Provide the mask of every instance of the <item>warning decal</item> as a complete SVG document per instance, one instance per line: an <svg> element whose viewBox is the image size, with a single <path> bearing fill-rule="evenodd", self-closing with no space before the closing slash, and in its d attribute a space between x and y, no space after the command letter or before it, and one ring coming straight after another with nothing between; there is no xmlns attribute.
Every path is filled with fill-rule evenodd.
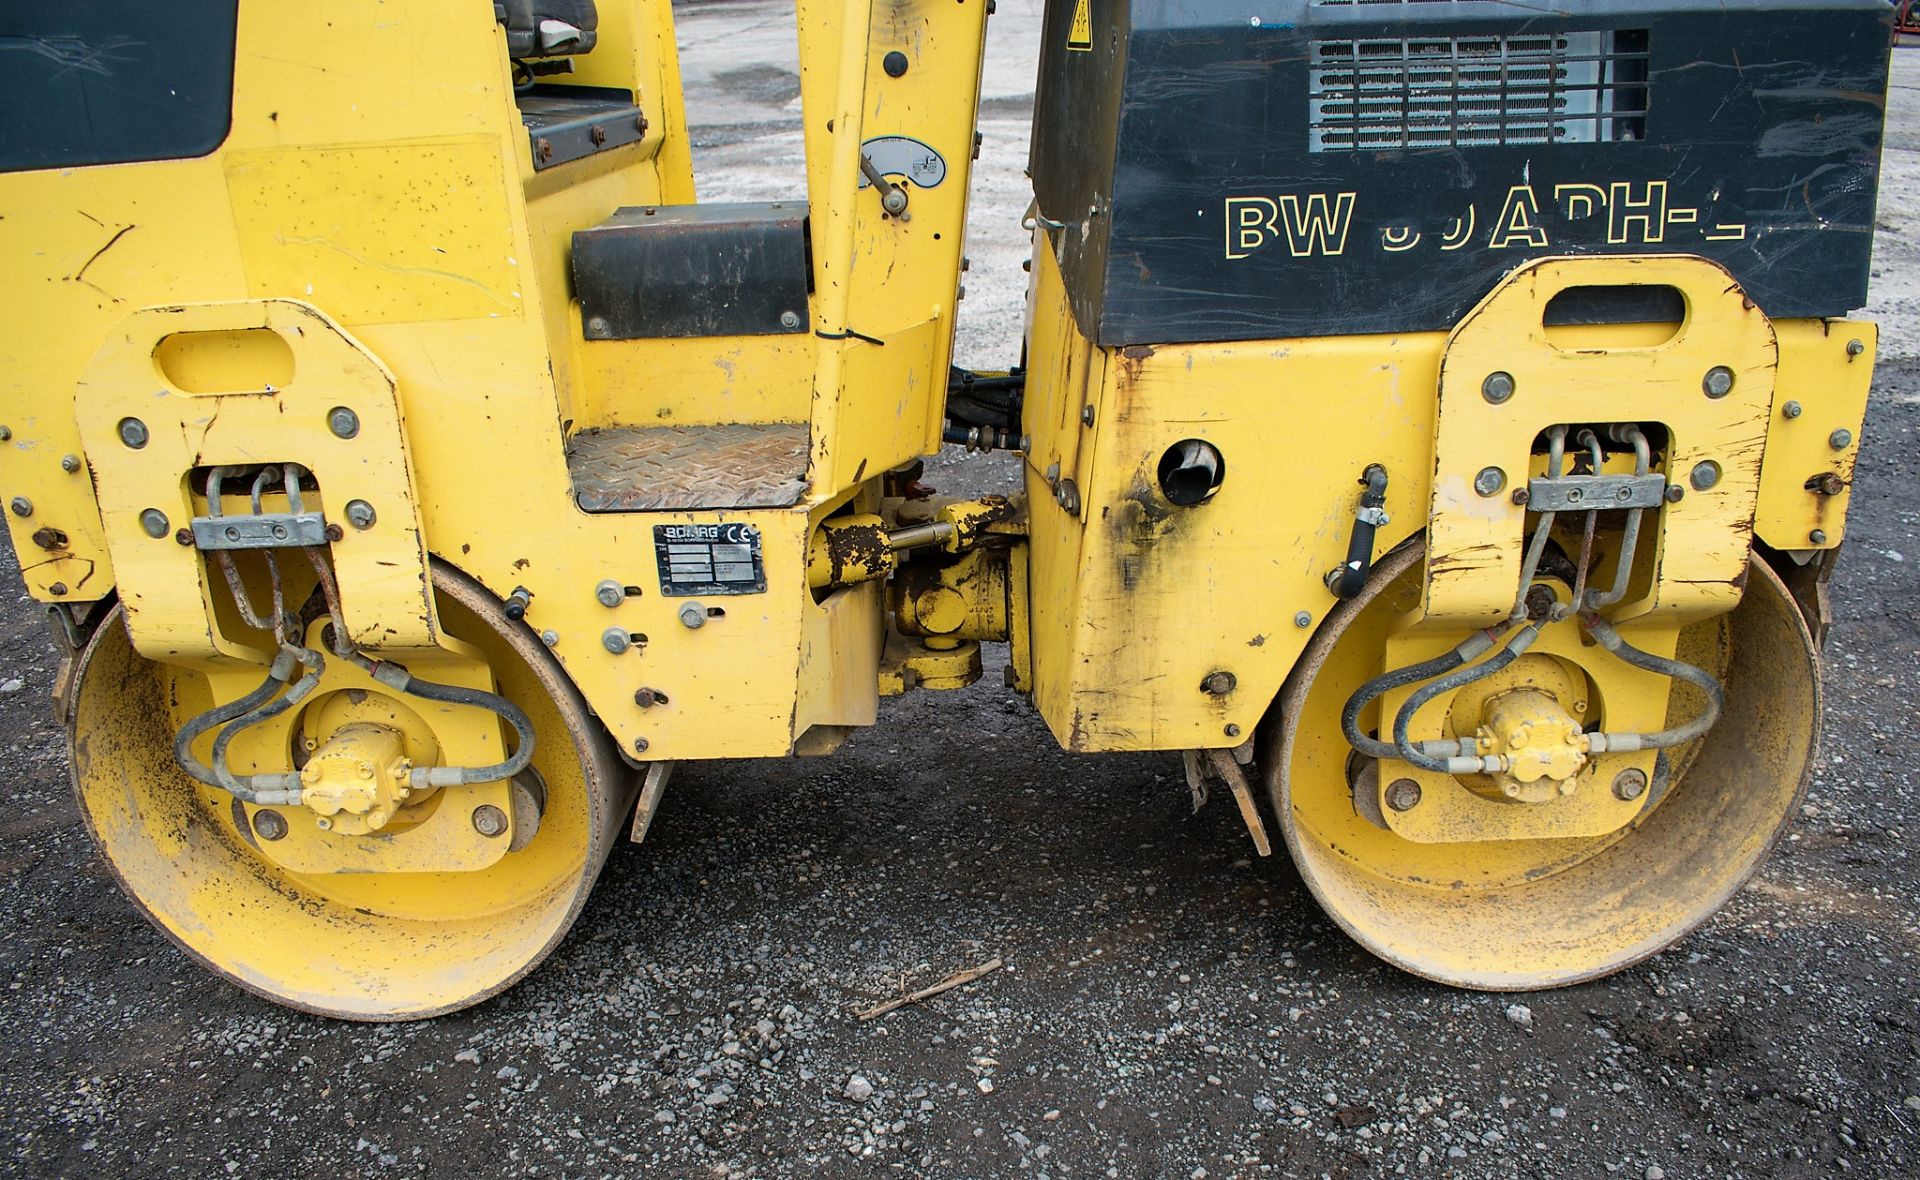
<svg viewBox="0 0 1920 1180"><path fill-rule="evenodd" d="M1092 47L1092 26L1090 6L1091 0L1076 0L1071 26L1067 41L1067 48L1071 51L1090 51Z"/></svg>

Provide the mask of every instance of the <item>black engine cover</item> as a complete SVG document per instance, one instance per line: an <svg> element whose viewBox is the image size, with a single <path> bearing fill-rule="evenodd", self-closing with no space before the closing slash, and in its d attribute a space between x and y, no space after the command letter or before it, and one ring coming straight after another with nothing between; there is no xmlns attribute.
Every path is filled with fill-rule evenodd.
<svg viewBox="0 0 1920 1180"><path fill-rule="evenodd" d="M1684 253L1723 263L1771 317L1842 315L1865 304L1893 19L1887 0L1569 0L1538 4L1469 0L1049 0L1030 158L1036 193L1081 331L1104 346L1448 329L1514 267L1536 256L1590 253Z"/></svg>

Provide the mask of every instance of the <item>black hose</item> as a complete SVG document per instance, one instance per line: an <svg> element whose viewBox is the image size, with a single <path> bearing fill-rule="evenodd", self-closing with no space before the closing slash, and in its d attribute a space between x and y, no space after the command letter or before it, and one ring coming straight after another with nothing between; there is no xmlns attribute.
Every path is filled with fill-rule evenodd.
<svg viewBox="0 0 1920 1180"><path fill-rule="evenodd" d="M420 698L438 703L464 705L485 709L501 716L515 731L518 741L517 749L505 760L489 766L457 768L461 786L509 778L527 767L534 752L535 740L532 722L523 710L505 697L486 691L409 678L403 691Z"/></svg>
<svg viewBox="0 0 1920 1180"><path fill-rule="evenodd" d="M227 789L212 769L201 763L194 756L191 749L193 742L210 729L256 709L267 701L286 681L276 666L262 684L244 696L191 718L181 729L174 740L173 752L177 762L192 777L206 786Z"/></svg>
<svg viewBox="0 0 1920 1180"><path fill-rule="evenodd" d="M1467 661L1458 647L1438 657L1384 674L1366 683L1347 701L1341 716L1341 728L1352 747L1364 755L1377 759L1398 757L1396 748L1363 733L1359 728L1359 715L1372 701L1389 692L1452 671Z"/></svg>
<svg viewBox="0 0 1920 1180"><path fill-rule="evenodd" d="M1350 599L1360 593L1370 575L1377 526L1384 520L1383 508L1388 484L1388 472L1380 464L1371 464L1364 471L1361 480L1364 489L1358 507L1345 561L1327 579L1327 586L1338 599Z"/></svg>
<svg viewBox="0 0 1920 1180"><path fill-rule="evenodd" d="M1427 703L1443 693L1463 687L1503 670L1530 647L1544 624L1544 620L1537 620L1520 629L1508 644L1484 662L1461 668L1416 690L1399 709L1393 725L1394 751L1401 759L1423 770L1441 773L1452 773L1445 759L1423 753L1414 746L1408 734L1412 719Z"/></svg>
<svg viewBox="0 0 1920 1180"><path fill-rule="evenodd" d="M1614 735L1608 734L1597 735L1604 739L1632 738L1640 749L1668 749L1683 745L1704 735L1717 721L1724 706L1724 689L1714 677L1699 667L1680 661L1657 656L1634 647L1625 641L1612 626L1595 615L1584 615L1581 621L1600 646L1633 667L1694 685L1706 697L1706 707L1697 717L1683 725L1647 734ZM1622 743L1622 750L1631 748Z"/></svg>

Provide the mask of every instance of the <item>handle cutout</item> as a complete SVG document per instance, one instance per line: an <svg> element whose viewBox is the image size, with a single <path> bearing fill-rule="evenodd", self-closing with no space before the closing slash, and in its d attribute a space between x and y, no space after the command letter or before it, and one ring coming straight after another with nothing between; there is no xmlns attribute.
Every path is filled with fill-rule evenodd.
<svg viewBox="0 0 1920 1180"><path fill-rule="evenodd" d="M293 352L285 340L271 328L255 328L176 332L163 337L154 348L153 359L168 384L185 393L198 395L279 390L292 384L295 366Z"/></svg>

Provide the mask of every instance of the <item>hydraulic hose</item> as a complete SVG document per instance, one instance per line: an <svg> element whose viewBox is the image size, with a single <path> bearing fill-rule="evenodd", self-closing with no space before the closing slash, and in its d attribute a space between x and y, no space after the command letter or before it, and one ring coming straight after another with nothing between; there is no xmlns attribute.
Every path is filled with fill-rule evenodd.
<svg viewBox="0 0 1920 1180"><path fill-rule="evenodd" d="M1724 706L1724 688L1705 670L1681 661L1659 657L1629 645L1611 625L1596 615L1581 615L1582 624L1600 646L1635 668L1689 683L1699 689L1706 698L1706 706L1698 716L1683 725L1651 733L1597 733L1589 735L1590 751L1595 753L1669 749L1697 739L1707 733L1716 722Z"/></svg>
<svg viewBox="0 0 1920 1180"><path fill-rule="evenodd" d="M1450 672L1479 657L1494 646L1500 633L1495 631L1480 631L1439 657L1386 673L1367 682L1350 697L1342 711L1341 724L1343 733L1354 748L1366 756L1378 759L1398 757L1395 747L1363 733L1359 727L1359 716L1372 701L1391 691Z"/></svg>
<svg viewBox="0 0 1920 1180"><path fill-rule="evenodd" d="M1388 522L1384 507L1388 483L1388 471L1380 464L1371 464L1364 470L1361 480L1363 490L1355 515L1354 527L1350 537L1346 560L1326 578L1326 584L1335 596L1343 600L1350 599L1360 593L1370 575L1377 527Z"/></svg>
<svg viewBox="0 0 1920 1180"><path fill-rule="evenodd" d="M506 760L482 767L417 767L411 772L410 785L414 788L464 786L510 778L527 767L533 755L535 743L533 724L525 712L506 697L482 690L442 684L414 677L405 666L389 661L375 661L355 650L341 656L378 682L397 691L438 703L478 707L500 715L515 731L518 747Z"/></svg>
<svg viewBox="0 0 1920 1180"><path fill-rule="evenodd" d="M1503 670L1528 649L1538 637L1545 620L1536 620L1519 629L1508 644L1484 662L1464 667L1429 683L1409 696L1395 717L1393 727L1394 743L1393 752L1403 760L1423 770L1449 774L1478 773L1499 768L1478 757L1439 757L1422 751L1410 739L1408 733L1413 717L1430 701L1443 693L1458 689Z"/></svg>

